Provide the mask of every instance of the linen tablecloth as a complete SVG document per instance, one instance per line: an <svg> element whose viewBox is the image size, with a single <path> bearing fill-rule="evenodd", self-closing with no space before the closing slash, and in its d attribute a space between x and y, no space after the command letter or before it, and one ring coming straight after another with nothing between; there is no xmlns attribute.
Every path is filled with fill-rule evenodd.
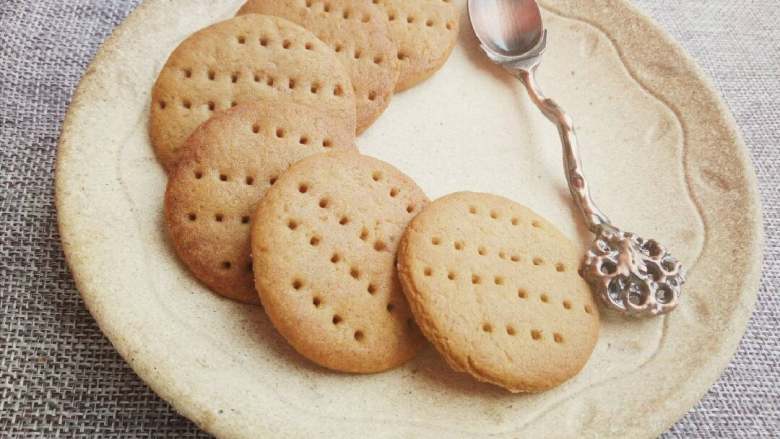
<svg viewBox="0 0 780 439"><path fill-rule="evenodd" d="M0 437L207 437L195 425L177 414L140 381L104 337L82 303L64 261L58 236L53 198L53 168L60 126L75 86L102 41L135 7L139 0L0 0ZM652 16L691 53L707 74L711 76L739 124L756 168L763 201L766 242L762 281L755 311L739 348L729 367L700 403L666 433L666 437L779 437L780 429L780 223L780 1L771 0L636 0L636 5Z"/></svg>

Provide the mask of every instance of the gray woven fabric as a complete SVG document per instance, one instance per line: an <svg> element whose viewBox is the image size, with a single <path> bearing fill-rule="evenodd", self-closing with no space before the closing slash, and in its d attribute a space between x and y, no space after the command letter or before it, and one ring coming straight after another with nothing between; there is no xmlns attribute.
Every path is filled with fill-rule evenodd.
<svg viewBox="0 0 780 439"><path fill-rule="evenodd" d="M59 243L52 193L52 173L59 128L75 85L101 42L133 8L138 0L116 1L86 0L0 0L0 437L207 437L149 390L115 352L83 306L64 261ZM734 360L705 398L667 433L667 437L778 437L780 433L780 302L780 73L780 4L775 0L637 0L638 5L657 19L692 54L717 85L741 127L757 169L765 209L766 247L762 282L756 310Z"/></svg>

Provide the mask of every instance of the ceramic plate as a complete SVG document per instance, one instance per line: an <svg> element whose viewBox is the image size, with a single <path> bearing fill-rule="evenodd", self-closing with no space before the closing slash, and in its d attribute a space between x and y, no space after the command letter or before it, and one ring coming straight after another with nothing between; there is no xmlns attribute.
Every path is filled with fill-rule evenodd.
<svg viewBox="0 0 780 439"><path fill-rule="evenodd" d="M325 371L300 357L277 335L260 309L221 299L202 287L178 262L165 238L162 204L166 179L146 136L151 86L171 50L191 32L231 16L241 4L234 0L147 0L109 38L84 76L65 121L57 158L57 204L63 246L81 295L105 334L141 378L180 412L217 437L291 436L376 437L546 436L637 437L658 435L691 408L718 376L736 348L754 304L760 266L761 225L755 178L734 121L709 83L683 50L652 22L623 0L544 0L543 13L551 40L538 79L547 95L555 97L576 121L585 168L596 201L616 224L667 244L690 270L681 306L668 317L632 321L605 313L601 337L590 362L578 376L554 390L534 395L513 395L450 370L431 347L407 365L389 372L366 377ZM387 111L357 142L364 153L386 160L413 177L432 199L459 190L492 192L509 197L543 214L579 244L591 241L571 205L561 168L560 147L556 131L531 104L520 84L483 57L467 22L464 0L455 1L464 12L458 46L443 69L424 84L396 96Z"/></svg>

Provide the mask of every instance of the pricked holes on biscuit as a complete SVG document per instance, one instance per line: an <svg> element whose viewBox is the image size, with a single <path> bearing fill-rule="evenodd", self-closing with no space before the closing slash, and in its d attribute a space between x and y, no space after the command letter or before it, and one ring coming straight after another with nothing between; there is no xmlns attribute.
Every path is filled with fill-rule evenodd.
<svg viewBox="0 0 780 439"><path fill-rule="evenodd" d="M377 288L375 284L371 283L367 285L367 292L371 295L375 295L377 291Z"/></svg>
<svg viewBox="0 0 780 439"><path fill-rule="evenodd" d="M242 35L237 37L237 42L240 44L245 44L246 42L246 37Z"/></svg>
<svg viewBox="0 0 780 439"><path fill-rule="evenodd" d="M558 262L555 267L557 272L565 272L566 268L564 264L560 262Z"/></svg>
<svg viewBox="0 0 780 439"><path fill-rule="evenodd" d="M504 285L505 280L504 279L502 276L496 276L495 275L494 280L495 285L500 285L498 286Z"/></svg>
<svg viewBox="0 0 780 439"><path fill-rule="evenodd" d="M378 55L373 58L373 62L378 65L380 65L383 63L384 59L382 56Z"/></svg>
<svg viewBox="0 0 780 439"><path fill-rule="evenodd" d="M507 325L506 328L506 333L511 336L512 336L516 335L516 331L514 327L511 325Z"/></svg>
<svg viewBox="0 0 780 439"><path fill-rule="evenodd" d="M320 237L314 236L313 237L309 239L311 240L309 242L311 246L315 247L319 245L321 241Z"/></svg>
<svg viewBox="0 0 780 439"><path fill-rule="evenodd" d="M510 260L513 262L518 262L520 261L520 257L517 255L511 255Z"/></svg>
<svg viewBox="0 0 780 439"><path fill-rule="evenodd" d="M394 198L398 196L400 192L400 189L394 187L393 189L392 187L388 195L392 198Z"/></svg>
<svg viewBox="0 0 780 439"><path fill-rule="evenodd" d="M298 187L298 189L299 193L304 194L308 192L309 188L308 184L306 183L300 183Z"/></svg>
<svg viewBox="0 0 780 439"><path fill-rule="evenodd" d="M415 22L415 17L413 16L408 16L406 20L408 24L411 24Z"/></svg>
<svg viewBox="0 0 780 439"><path fill-rule="evenodd" d="M279 178L275 176L273 176L269 178L269 185L273 186L277 180Z"/></svg>
<svg viewBox="0 0 780 439"><path fill-rule="evenodd" d="M397 56L398 60L403 61L405 61L410 58L409 57L405 52L401 51L400 50L397 54Z"/></svg>
<svg viewBox="0 0 780 439"><path fill-rule="evenodd" d="M302 289L304 285L304 283L302 280L298 279L294 279L291 284L292 288L297 291Z"/></svg>
<svg viewBox="0 0 780 439"><path fill-rule="evenodd" d="M337 253L333 253L330 260L332 262L330 263L336 264L340 262L341 258L341 256Z"/></svg>
<svg viewBox="0 0 780 439"><path fill-rule="evenodd" d="M254 184L255 180L254 177L250 176L247 176L245 179L245 183L250 186Z"/></svg>
<svg viewBox="0 0 780 439"><path fill-rule="evenodd" d="M267 47L269 44L269 38L265 36L263 36L259 38L259 44L263 47Z"/></svg>
<svg viewBox="0 0 780 439"><path fill-rule="evenodd" d="M333 145L333 143L331 139L323 139L322 143L322 147L325 148L331 148Z"/></svg>
<svg viewBox="0 0 780 439"><path fill-rule="evenodd" d="M283 138L286 136L286 132L284 128L277 128L275 132L276 137L279 138Z"/></svg>
<svg viewBox="0 0 780 439"><path fill-rule="evenodd" d="M542 339L542 332L541 330L533 329L530 332L532 340L537 340L537 341Z"/></svg>
<svg viewBox="0 0 780 439"><path fill-rule="evenodd" d="M227 182L229 179L228 175L224 174L220 174L219 179L223 182Z"/></svg>
<svg viewBox="0 0 780 439"><path fill-rule="evenodd" d="M290 49L292 45L292 44L290 40L283 40L282 47L285 49Z"/></svg>
<svg viewBox="0 0 780 439"><path fill-rule="evenodd" d="M199 180L200 178L201 180L204 174L203 171L199 170L196 170L194 173L194 177Z"/></svg>
<svg viewBox="0 0 780 439"><path fill-rule="evenodd" d="M344 92L344 90L342 86L340 85L336 85L333 90L333 95L338 96L343 96Z"/></svg>
<svg viewBox="0 0 780 439"><path fill-rule="evenodd" d="M462 241L455 241L453 245L455 250L456 250L460 251L464 249L465 245Z"/></svg>
<svg viewBox="0 0 780 439"><path fill-rule="evenodd" d="M231 82L233 83L237 83L240 76L241 75L237 72L231 74Z"/></svg>
<svg viewBox="0 0 780 439"><path fill-rule="evenodd" d="M323 304L321 297L317 296L314 296L312 300L312 304L317 308L320 308Z"/></svg>
<svg viewBox="0 0 780 439"><path fill-rule="evenodd" d="M364 333L365 332L358 330L354 332L354 339L359 342L363 341L363 340L365 337Z"/></svg>
<svg viewBox="0 0 780 439"><path fill-rule="evenodd" d="M223 270L228 270L232 267L232 263L229 261L223 261L220 265Z"/></svg>
<svg viewBox="0 0 780 439"><path fill-rule="evenodd" d="M554 333L553 336L554 342L560 344L564 342L564 340L563 336L559 333Z"/></svg>
<svg viewBox="0 0 780 439"><path fill-rule="evenodd" d="M511 220L511 224L514 226L516 226L520 224L519 218L515 217L514 216Z"/></svg>
<svg viewBox="0 0 780 439"><path fill-rule="evenodd" d="M451 30L454 29L454 23L452 22L447 22L446 27L447 30Z"/></svg>
<svg viewBox="0 0 780 439"><path fill-rule="evenodd" d="M528 295L527 291L524 289L520 288L517 293L519 298L522 299L527 299Z"/></svg>
<svg viewBox="0 0 780 439"><path fill-rule="evenodd" d="M457 276L455 272L451 271L449 271L447 275L447 278L450 280L455 280Z"/></svg>
<svg viewBox="0 0 780 439"><path fill-rule="evenodd" d="M469 213L472 214L477 214L478 212L478 210L476 206L470 206L469 209Z"/></svg>
<svg viewBox="0 0 780 439"><path fill-rule="evenodd" d="M490 217L493 219L498 219L499 217L499 213L495 210L491 210L490 213Z"/></svg>
<svg viewBox="0 0 780 439"><path fill-rule="evenodd" d="M588 314L592 314L593 312L591 305L587 304L585 305L584 306L584 311Z"/></svg>
<svg viewBox="0 0 780 439"><path fill-rule="evenodd" d="M433 272L432 268L430 267L426 267L423 272L426 277L428 277L432 276Z"/></svg>
<svg viewBox="0 0 780 439"><path fill-rule="evenodd" d="M414 212L415 210L415 205L413 204L409 204L406 209L406 212L410 214Z"/></svg>
<svg viewBox="0 0 780 439"><path fill-rule="evenodd" d="M339 221L339 224L343 226L343 225L347 225L350 221L348 217L346 216L342 216Z"/></svg>
<svg viewBox="0 0 780 439"><path fill-rule="evenodd" d="M330 200L327 198L321 198L319 201L318 205L319 207L324 209L328 207L330 203Z"/></svg>
<svg viewBox="0 0 780 439"><path fill-rule="evenodd" d="M185 100L182 101L182 106L186 109L191 109L192 105L191 101L185 99Z"/></svg>
<svg viewBox="0 0 780 439"><path fill-rule="evenodd" d="M310 51L314 49L314 47L313 43L309 42L306 42L304 46L305 50L309 50Z"/></svg>
<svg viewBox="0 0 780 439"><path fill-rule="evenodd" d="M433 237L432 236L431 241L432 244L437 246L441 244L441 239L438 237Z"/></svg>
<svg viewBox="0 0 780 439"><path fill-rule="evenodd" d="M543 303L549 303L549 296L546 294L544 293L540 295L540 301Z"/></svg>
<svg viewBox="0 0 780 439"><path fill-rule="evenodd" d="M356 267L352 267L350 270L350 276L355 279L358 280L360 277L360 272L358 268Z"/></svg>
<svg viewBox="0 0 780 439"><path fill-rule="evenodd" d="M367 97L369 101L375 101L377 97L377 95L376 91L373 91L373 90L369 92Z"/></svg>
<svg viewBox="0 0 780 439"><path fill-rule="evenodd" d="M215 221L218 222L223 222L224 220L224 215L220 213L216 213L218 214L215 214Z"/></svg>
<svg viewBox="0 0 780 439"><path fill-rule="evenodd" d="M387 249L387 245L382 241L380 240L378 240L374 242L374 250L378 252L383 251Z"/></svg>
<svg viewBox="0 0 780 439"><path fill-rule="evenodd" d="M478 249L478 254L481 256L485 256L487 255L487 251L485 247L483 246L479 246Z"/></svg>
<svg viewBox="0 0 780 439"><path fill-rule="evenodd" d="M537 220L533 220L531 223L532 227L537 228L541 228L542 226L541 222Z"/></svg>
<svg viewBox="0 0 780 439"><path fill-rule="evenodd" d="M291 230L295 230L298 228L299 224L297 221L290 219L287 224L289 229Z"/></svg>
<svg viewBox="0 0 780 439"><path fill-rule="evenodd" d="M568 300L563 300L562 303L563 307L567 310L570 310L572 307L572 303Z"/></svg>
<svg viewBox="0 0 780 439"><path fill-rule="evenodd" d="M360 235L359 236L361 240L366 241L368 238L369 233L367 228L364 227L361 231Z"/></svg>
<svg viewBox="0 0 780 439"><path fill-rule="evenodd" d="M378 182L382 180L383 176L381 172L379 171L374 171L372 174L372 179L373 181Z"/></svg>
<svg viewBox="0 0 780 439"><path fill-rule="evenodd" d="M187 217L189 220L189 221L193 222L197 220L197 215L194 213L189 213L187 216Z"/></svg>
<svg viewBox="0 0 780 439"><path fill-rule="evenodd" d="M386 309L388 313L392 313L395 307L395 306L393 303L389 303L386 305Z"/></svg>
<svg viewBox="0 0 780 439"><path fill-rule="evenodd" d="M471 280L472 284L477 285L481 283L481 279L479 275L473 274Z"/></svg>
<svg viewBox="0 0 780 439"><path fill-rule="evenodd" d="M249 224L251 220L250 216L246 215L241 217L241 223L244 224Z"/></svg>
<svg viewBox="0 0 780 439"><path fill-rule="evenodd" d="M213 81L216 80L216 72L213 70L209 70L207 74L208 75L208 79Z"/></svg>
<svg viewBox="0 0 780 439"><path fill-rule="evenodd" d="M340 315L336 314L334 316L333 314L332 321L333 325L338 325L343 322L343 318Z"/></svg>
<svg viewBox="0 0 780 439"><path fill-rule="evenodd" d="M493 328L491 324L489 323L483 323L482 328L483 332L487 333L491 333L493 330Z"/></svg>

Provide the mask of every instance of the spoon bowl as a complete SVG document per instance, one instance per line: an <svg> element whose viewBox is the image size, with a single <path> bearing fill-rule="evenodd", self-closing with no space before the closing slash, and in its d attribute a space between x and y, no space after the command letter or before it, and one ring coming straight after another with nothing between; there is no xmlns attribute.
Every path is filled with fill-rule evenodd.
<svg viewBox="0 0 780 439"><path fill-rule="evenodd" d="M468 0L468 11L472 26L483 47L498 55L506 57L519 57L529 53L537 44L543 35L543 26L539 8L535 0Z"/></svg>

